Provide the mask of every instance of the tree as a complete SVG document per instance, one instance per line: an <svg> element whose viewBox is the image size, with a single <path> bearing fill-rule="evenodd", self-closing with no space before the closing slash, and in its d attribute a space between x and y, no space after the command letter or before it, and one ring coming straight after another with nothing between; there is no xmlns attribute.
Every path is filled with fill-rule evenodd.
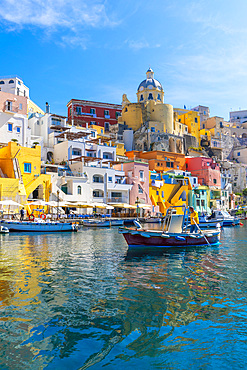
<svg viewBox="0 0 247 370"><path fill-rule="evenodd" d="M247 196L247 189L246 187L243 191L243 195L246 196Z"/></svg>

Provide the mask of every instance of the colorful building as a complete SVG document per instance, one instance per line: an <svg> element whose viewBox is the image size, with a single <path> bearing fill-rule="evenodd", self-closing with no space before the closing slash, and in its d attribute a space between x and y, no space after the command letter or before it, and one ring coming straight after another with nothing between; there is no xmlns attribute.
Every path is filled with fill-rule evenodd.
<svg viewBox="0 0 247 370"><path fill-rule="evenodd" d="M67 103L68 113L68 124L78 126L86 127L86 124L91 125L97 125L104 128L105 132L109 132L110 126L117 123L118 118L121 114L122 106L117 104L104 103L100 102L89 101L83 100L72 99Z"/></svg>
<svg viewBox="0 0 247 370"><path fill-rule="evenodd" d="M172 170L185 170L185 155L183 154L171 152L160 151L156 151L142 152L138 151L134 151L126 152L125 155L130 159L138 158L147 161L149 164L149 168L151 171L162 172Z"/></svg>
<svg viewBox="0 0 247 370"><path fill-rule="evenodd" d="M186 157L186 168L193 176L197 176L198 177L198 181L200 185L205 185L219 189L221 189L221 182L220 169L219 164L215 162L216 161L211 158L199 157Z"/></svg>
<svg viewBox="0 0 247 370"><path fill-rule="evenodd" d="M42 199L47 201L49 200L50 192L51 179L49 175L41 174L41 149L38 145L34 148L21 147L16 142L9 142L7 146L0 148L0 200L11 199L21 203L25 203L27 199Z"/></svg>

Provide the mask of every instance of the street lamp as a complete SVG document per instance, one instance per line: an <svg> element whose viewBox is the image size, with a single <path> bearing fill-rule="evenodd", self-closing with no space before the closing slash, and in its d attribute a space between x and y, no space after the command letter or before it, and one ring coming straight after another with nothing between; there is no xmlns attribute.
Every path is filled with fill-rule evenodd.
<svg viewBox="0 0 247 370"><path fill-rule="evenodd" d="M138 196L136 199L136 202L135 203L137 208L136 209L137 214L137 218L138 220L139 208L140 201Z"/></svg>
<svg viewBox="0 0 247 370"><path fill-rule="evenodd" d="M59 217L59 190L57 190L57 221Z"/></svg>

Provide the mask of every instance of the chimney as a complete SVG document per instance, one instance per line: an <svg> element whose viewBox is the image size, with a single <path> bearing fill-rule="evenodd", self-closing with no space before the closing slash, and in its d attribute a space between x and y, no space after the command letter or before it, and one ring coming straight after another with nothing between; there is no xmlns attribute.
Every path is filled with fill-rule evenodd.
<svg viewBox="0 0 247 370"><path fill-rule="evenodd" d="M49 106L48 102L46 102L46 113L50 113L50 104Z"/></svg>

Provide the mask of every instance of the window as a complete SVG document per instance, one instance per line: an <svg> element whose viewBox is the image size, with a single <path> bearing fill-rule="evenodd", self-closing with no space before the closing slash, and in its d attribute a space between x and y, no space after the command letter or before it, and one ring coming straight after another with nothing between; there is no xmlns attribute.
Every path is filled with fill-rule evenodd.
<svg viewBox="0 0 247 370"><path fill-rule="evenodd" d="M157 197L159 195L159 191L157 189L156 193Z"/></svg>
<svg viewBox="0 0 247 370"><path fill-rule="evenodd" d="M197 117L195 117L195 123L199 122L198 121Z"/></svg>
<svg viewBox="0 0 247 370"><path fill-rule="evenodd" d="M139 172L140 176L140 180L143 181L144 181L144 171L142 170L140 171Z"/></svg>
<svg viewBox="0 0 247 370"><path fill-rule="evenodd" d="M125 111L126 113L128 110L126 106Z"/></svg>
<svg viewBox="0 0 247 370"><path fill-rule="evenodd" d="M93 131L91 131L91 136L94 137L95 137L95 132Z"/></svg>
<svg viewBox="0 0 247 370"><path fill-rule="evenodd" d="M96 183L103 183L103 176L99 175L94 175L93 178L93 182Z"/></svg>
<svg viewBox="0 0 247 370"><path fill-rule="evenodd" d="M116 120L120 115L121 117L121 113L120 112L116 112Z"/></svg>
<svg viewBox="0 0 247 370"><path fill-rule="evenodd" d="M201 200L201 203L202 207L205 207L205 200Z"/></svg>
<svg viewBox="0 0 247 370"><path fill-rule="evenodd" d="M148 100L153 100L153 96L152 93L149 93Z"/></svg>
<svg viewBox="0 0 247 370"><path fill-rule="evenodd" d="M0 81L0 84L5 84L5 82L4 81Z"/></svg>
<svg viewBox="0 0 247 370"><path fill-rule="evenodd" d="M160 94L158 94L157 99L157 100L161 100Z"/></svg>
<svg viewBox="0 0 247 370"><path fill-rule="evenodd" d="M6 108L8 111L12 111L12 102L8 101L6 101Z"/></svg>
<svg viewBox="0 0 247 370"><path fill-rule="evenodd" d="M171 168L174 168L174 163L173 162L169 163L171 164Z"/></svg>
<svg viewBox="0 0 247 370"><path fill-rule="evenodd" d="M109 110L104 110L104 114L105 116L109 116Z"/></svg>
<svg viewBox="0 0 247 370"><path fill-rule="evenodd" d="M26 91L24 89L24 98L26 95Z"/></svg>
<svg viewBox="0 0 247 370"><path fill-rule="evenodd" d="M199 208L200 204L200 200L196 200L196 204Z"/></svg>
<svg viewBox="0 0 247 370"><path fill-rule="evenodd" d="M81 156L81 151L82 150L78 149L74 148L76 149L72 149L72 155L75 156Z"/></svg>
<svg viewBox="0 0 247 370"><path fill-rule="evenodd" d="M95 109L94 108L90 108L90 114L95 114Z"/></svg>
<svg viewBox="0 0 247 370"><path fill-rule="evenodd" d="M142 94L141 93L140 100L141 101L145 100L144 99Z"/></svg>
<svg viewBox="0 0 247 370"><path fill-rule="evenodd" d="M17 129L17 133L20 133L21 129L20 127L15 128Z"/></svg>
<svg viewBox="0 0 247 370"><path fill-rule="evenodd" d="M164 198L164 191L162 191L162 198Z"/></svg>
<svg viewBox="0 0 247 370"><path fill-rule="evenodd" d="M82 186L78 185L77 190L77 194L80 195L81 195L81 187Z"/></svg>
<svg viewBox="0 0 247 370"><path fill-rule="evenodd" d="M104 125L105 130L106 132L109 131L109 122L105 122Z"/></svg>
<svg viewBox="0 0 247 370"><path fill-rule="evenodd" d="M21 102L19 105L19 110L22 110L23 106Z"/></svg>
<svg viewBox="0 0 247 370"><path fill-rule="evenodd" d="M8 131L11 132L13 131L13 124L9 123L8 124Z"/></svg>
<svg viewBox="0 0 247 370"><path fill-rule="evenodd" d="M76 107L76 113L79 115L81 115L82 112L81 107Z"/></svg>
<svg viewBox="0 0 247 370"><path fill-rule="evenodd" d="M238 151L237 156L240 156L240 152L239 153Z"/></svg>
<svg viewBox="0 0 247 370"><path fill-rule="evenodd" d="M151 132L155 132L155 127L151 127Z"/></svg>
<svg viewBox="0 0 247 370"><path fill-rule="evenodd" d="M213 179L213 183L216 184L217 182L217 180L215 179Z"/></svg>
<svg viewBox="0 0 247 370"><path fill-rule="evenodd" d="M24 173L31 173L31 163L24 163Z"/></svg>
<svg viewBox="0 0 247 370"><path fill-rule="evenodd" d="M19 95L20 91L19 87L17 87L17 95Z"/></svg>
<svg viewBox="0 0 247 370"><path fill-rule="evenodd" d="M18 79L18 84L21 85L21 83Z"/></svg>
<svg viewBox="0 0 247 370"><path fill-rule="evenodd" d="M14 80L10 80L9 83L10 84L14 83Z"/></svg>
<svg viewBox="0 0 247 370"><path fill-rule="evenodd" d="M112 184L112 177L108 176L108 182L111 182Z"/></svg>
<svg viewBox="0 0 247 370"><path fill-rule="evenodd" d="M160 166L160 164L161 163L157 162L157 166Z"/></svg>
<svg viewBox="0 0 247 370"><path fill-rule="evenodd" d="M171 167L171 163L170 162L166 162L166 167Z"/></svg>
<svg viewBox="0 0 247 370"><path fill-rule="evenodd" d="M138 184L138 190L139 194L143 194L143 190L141 186Z"/></svg>

